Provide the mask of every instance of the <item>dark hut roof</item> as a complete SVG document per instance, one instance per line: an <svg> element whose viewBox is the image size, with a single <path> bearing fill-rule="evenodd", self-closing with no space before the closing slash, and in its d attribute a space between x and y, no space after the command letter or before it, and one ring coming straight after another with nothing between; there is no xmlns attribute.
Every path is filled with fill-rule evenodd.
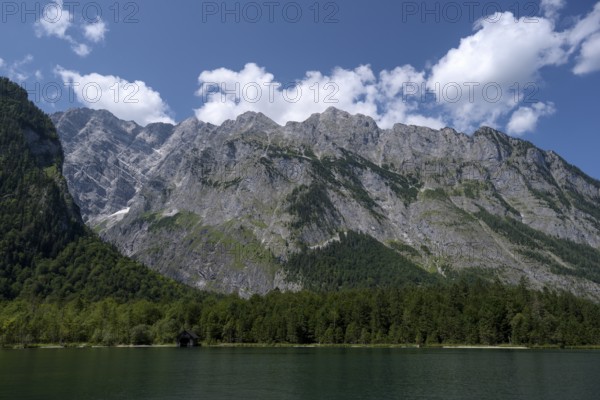
<svg viewBox="0 0 600 400"><path fill-rule="evenodd" d="M199 339L199 336L193 332L192 331L184 330L178 336L178 337L187 336L191 337L193 339Z"/></svg>

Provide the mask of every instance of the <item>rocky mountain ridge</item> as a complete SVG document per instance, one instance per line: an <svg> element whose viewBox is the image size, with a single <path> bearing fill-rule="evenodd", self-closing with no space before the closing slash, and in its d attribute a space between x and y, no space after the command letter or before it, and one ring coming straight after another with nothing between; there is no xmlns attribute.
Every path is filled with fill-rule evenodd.
<svg viewBox="0 0 600 400"><path fill-rule="evenodd" d="M248 112L217 127L191 118L177 125L153 124L144 127L118 119L106 111L76 109L52 115L65 150L64 175L86 222L123 252L168 275L197 287L243 294L264 293L274 288L293 289L310 286L307 273L291 268L289 261L299 254L317 252L355 232L363 233L434 275L444 276L454 271L467 271L513 283L525 276L535 287L549 286L600 299L600 184L552 152L540 150L530 143L483 126L471 136L446 128L440 130L397 124L391 129L380 129L372 119L331 108L304 121L278 125L262 114Z"/></svg>

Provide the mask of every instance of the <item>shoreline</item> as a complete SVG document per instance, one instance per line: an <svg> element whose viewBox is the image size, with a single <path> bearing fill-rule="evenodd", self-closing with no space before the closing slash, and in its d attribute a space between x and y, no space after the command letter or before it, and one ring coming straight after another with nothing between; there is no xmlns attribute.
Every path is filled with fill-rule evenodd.
<svg viewBox="0 0 600 400"><path fill-rule="evenodd" d="M194 348L339 348L362 349L431 349L450 350L454 349L467 350L473 349L482 350L600 350L600 345L576 346L543 345L529 346L504 344L498 345L443 344L427 345L405 344L321 344L317 343L307 344L279 343L221 343L209 344L204 343ZM48 349L88 349L111 348L179 348L176 344L128 345L124 344L114 345L99 345L87 343L54 344L48 343L49 344L16 345L0 347L0 350Z"/></svg>
<svg viewBox="0 0 600 400"><path fill-rule="evenodd" d="M504 346L498 345L500 346L482 345L458 345L454 346L450 345L445 345L441 347L444 349L502 349L519 350L523 350L532 349L532 348L525 346L514 346L512 345L508 346Z"/></svg>

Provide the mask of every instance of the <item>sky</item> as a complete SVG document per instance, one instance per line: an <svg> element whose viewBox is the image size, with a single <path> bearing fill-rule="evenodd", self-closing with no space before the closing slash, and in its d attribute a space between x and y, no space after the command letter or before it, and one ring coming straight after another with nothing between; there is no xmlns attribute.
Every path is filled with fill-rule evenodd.
<svg viewBox="0 0 600 400"><path fill-rule="evenodd" d="M484 124L556 152L592 176L600 179L600 100L600 2L592 0L491 1L311 0L285 1L92 1L75 1L0 1L0 73L22 85L36 104L48 113L79 107L108 110L121 119L136 121L140 125L156 122L177 123L194 116L203 121L219 124L246 111L260 111L279 123L301 121L332 106L348 111L372 116L381 128L391 128L395 122L440 128L448 126L469 134Z"/></svg>

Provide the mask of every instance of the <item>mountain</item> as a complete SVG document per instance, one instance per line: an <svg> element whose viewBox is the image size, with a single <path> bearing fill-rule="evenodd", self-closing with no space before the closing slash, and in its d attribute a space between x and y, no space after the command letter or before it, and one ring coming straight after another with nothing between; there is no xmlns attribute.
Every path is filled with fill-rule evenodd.
<svg viewBox="0 0 600 400"><path fill-rule="evenodd" d="M285 290L304 288L327 290L355 287L379 287L451 279L458 275L473 275L512 284L526 278L534 288L559 288L600 301L600 184L555 154L485 126L469 136L447 127L440 130L397 124L391 129L380 129L372 119L331 108L302 122L289 122L282 127L260 113L248 112L217 126L190 118L177 125L151 124L145 127L118 119L106 111L75 109L52 115L65 150L64 176L86 223L126 254L164 274L199 288L250 295L278 288Z"/></svg>
<svg viewBox="0 0 600 400"><path fill-rule="evenodd" d="M63 162L63 153L56 130L49 117L28 100L25 90L5 78L0 78L0 300L11 300L19 297L35 299L62 300L76 298L92 300L108 297L124 300L136 298L153 299L172 298L183 290L180 285L162 277L136 262L121 256L116 248L104 243L86 227L82 220L79 209L68 192L66 182L61 173Z"/></svg>

